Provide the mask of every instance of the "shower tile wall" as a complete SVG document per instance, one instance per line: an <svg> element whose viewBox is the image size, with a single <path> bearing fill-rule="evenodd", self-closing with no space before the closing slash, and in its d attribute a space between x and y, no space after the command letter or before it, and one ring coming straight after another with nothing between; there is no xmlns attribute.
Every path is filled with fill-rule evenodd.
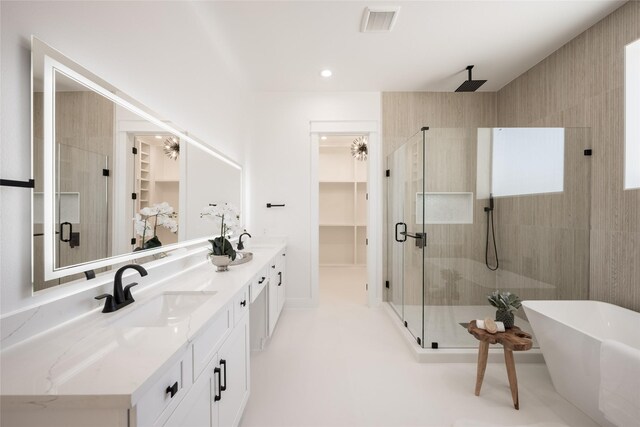
<svg viewBox="0 0 640 427"><path fill-rule="evenodd" d="M490 127L497 126L497 98L496 93L483 92L469 93L421 92L383 92L382 97L382 129L384 153L385 157L402 144L412 135L419 131L421 127L426 126L433 128L459 128Z"/></svg>
<svg viewBox="0 0 640 427"><path fill-rule="evenodd" d="M496 272L496 288L512 290L524 299L588 299L591 172L591 158L584 155L584 150L591 146L590 131L584 128L566 128L565 135L564 191L560 193L497 198L495 202L496 234L501 269Z"/></svg>
<svg viewBox="0 0 640 427"><path fill-rule="evenodd" d="M624 46L640 37L640 2L630 1L503 88L498 93L498 126L539 126L590 127L593 148L592 171L590 250L589 269L590 299L606 301L640 312L640 190L623 190L624 152Z"/></svg>
<svg viewBox="0 0 640 427"><path fill-rule="evenodd" d="M487 201L476 201L476 185L477 133L476 128L440 128L430 129L427 135L426 172L426 192L470 192L474 194L474 216L472 224L427 224L426 229L429 243L427 247L425 305L485 305L486 296L495 286L495 274L487 270L486 275L473 260L484 259L484 243L485 221L483 208Z"/></svg>

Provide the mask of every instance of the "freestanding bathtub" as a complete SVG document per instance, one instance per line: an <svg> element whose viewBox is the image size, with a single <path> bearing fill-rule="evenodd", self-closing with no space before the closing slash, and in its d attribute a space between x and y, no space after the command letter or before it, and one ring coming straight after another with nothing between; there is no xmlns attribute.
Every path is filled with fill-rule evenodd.
<svg viewBox="0 0 640 427"><path fill-rule="evenodd" d="M575 405L602 426L613 426L599 409L600 365L600 347L603 340L609 339L619 341L640 350L640 313L607 303L596 301L555 301L526 301L522 304L544 356L554 386L558 393Z"/></svg>

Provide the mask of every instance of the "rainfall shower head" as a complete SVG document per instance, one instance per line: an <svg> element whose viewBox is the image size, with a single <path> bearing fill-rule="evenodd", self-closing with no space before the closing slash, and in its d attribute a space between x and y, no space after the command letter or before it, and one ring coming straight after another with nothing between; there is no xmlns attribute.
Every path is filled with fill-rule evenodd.
<svg viewBox="0 0 640 427"><path fill-rule="evenodd" d="M488 80L472 80L472 70L475 65L470 65L465 68L468 70L468 79L464 82L457 88L455 92L474 92L484 84Z"/></svg>

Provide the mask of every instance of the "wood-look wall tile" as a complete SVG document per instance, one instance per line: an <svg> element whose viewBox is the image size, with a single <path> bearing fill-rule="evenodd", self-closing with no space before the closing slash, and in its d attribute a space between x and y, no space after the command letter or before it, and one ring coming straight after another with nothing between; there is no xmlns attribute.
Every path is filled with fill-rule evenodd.
<svg viewBox="0 0 640 427"><path fill-rule="evenodd" d="M640 311L639 288L640 279L637 232L640 222L640 190L623 190L624 150L624 46L640 37L640 2L633 1L627 3L499 91L497 102L499 126L525 126L541 123L548 126L586 126L590 128L589 140L594 152L589 167L580 168L579 173L571 174L567 181L568 199L563 200L561 210L570 216L568 225L574 232L574 286L568 295L579 295L583 288L581 282L588 281L591 298L612 302ZM557 224L562 219L557 216L560 211L553 205L553 222ZM580 178L590 183L589 191L579 185ZM569 159L570 167L579 166L579 158ZM589 259L586 263L585 245L589 239ZM584 228L587 223L590 227L589 238ZM590 209L585 209L585 203L590 200ZM588 267L590 273L585 277L584 272Z"/></svg>

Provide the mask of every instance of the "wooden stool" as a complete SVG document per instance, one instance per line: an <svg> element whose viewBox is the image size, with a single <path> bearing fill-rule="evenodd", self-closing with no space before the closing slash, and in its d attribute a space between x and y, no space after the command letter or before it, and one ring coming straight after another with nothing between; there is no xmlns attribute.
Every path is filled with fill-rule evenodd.
<svg viewBox="0 0 640 427"><path fill-rule="evenodd" d="M487 364L489 344L502 344L504 350L505 362L513 401L515 409L519 410L518 390L516 372L513 354L513 351L526 351L532 348L532 336L515 326L503 332L499 332L492 334L484 330L477 327L475 320L472 320L467 327L469 333L480 341L479 345L477 371L477 376L475 390L475 395L479 396Z"/></svg>

